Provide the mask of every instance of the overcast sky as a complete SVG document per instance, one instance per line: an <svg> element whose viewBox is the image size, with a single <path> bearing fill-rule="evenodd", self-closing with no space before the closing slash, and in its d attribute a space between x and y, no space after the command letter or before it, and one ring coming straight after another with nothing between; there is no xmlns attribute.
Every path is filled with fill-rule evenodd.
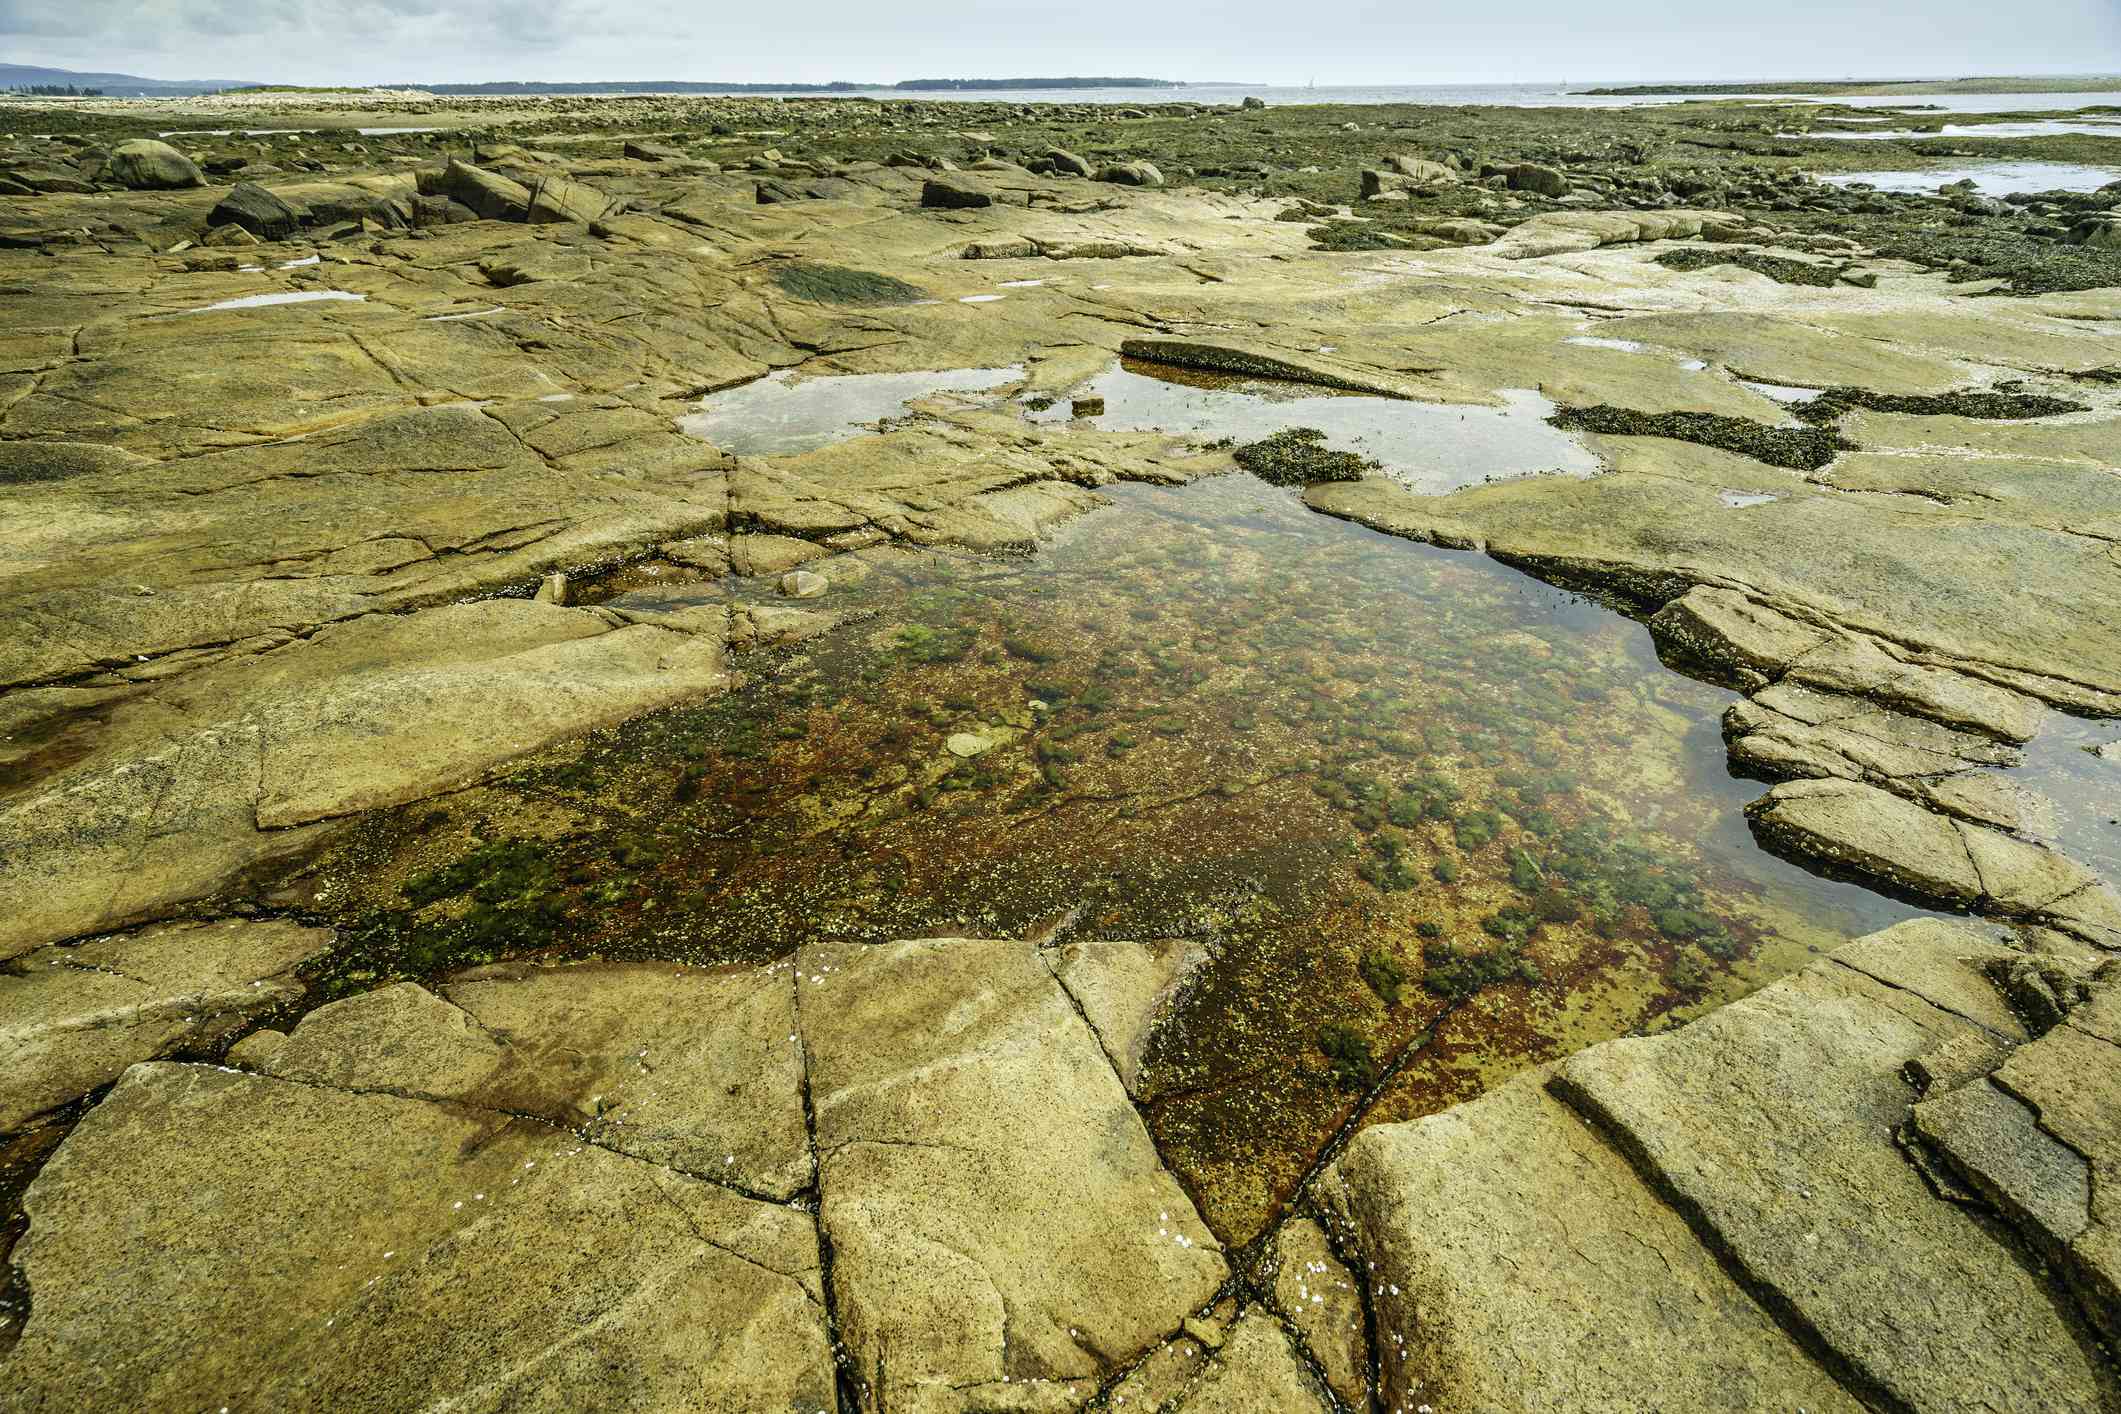
<svg viewBox="0 0 2121 1414"><path fill-rule="evenodd" d="M966 0L794 0L736 5L665 0L0 0L0 61L171 78L229 78L309 84L512 79L684 79L718 81L892 81L910 77L1105 74L1320 85L2121 72L2121 0L1765 0L1745 7L1660 0L1518 0L1220 0L1209 5L1092 0L1057 6Z"/></svg>

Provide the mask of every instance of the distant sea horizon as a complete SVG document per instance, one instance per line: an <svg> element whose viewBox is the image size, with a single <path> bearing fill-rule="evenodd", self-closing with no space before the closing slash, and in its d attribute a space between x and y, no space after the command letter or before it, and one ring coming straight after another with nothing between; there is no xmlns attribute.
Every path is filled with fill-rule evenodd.
<svg viewBox="0 0 2121 1414"><path fill-rule="evenodd" d="M1919 107L1967 113L2074 109L2094 105L2121 105L2121 91L1924 94L1835 96L1779 92L1765 85L1757 92L1736 93L1721 88L1693 93L1601 95L1581 91L1611 84L1610 79L1529 83L1442 85L1273 85L1224 82L1115 87L1023 88L943 88L853 87L823 92L812 89L731 89L729 96L826 100L937 101L1090 104L1139 107L1174 102L1232 105L1252 96L1271 106L1308 104L1613 108L1753 97L1798 102L1827 102L1852 106L1904 108ZM505 84L479 85L480 96L499 96L511 91ZM625 92L654 93L653 85ZM446 86L429 90L447 96ZM717 96L708 90L695 96Z"/></svg>

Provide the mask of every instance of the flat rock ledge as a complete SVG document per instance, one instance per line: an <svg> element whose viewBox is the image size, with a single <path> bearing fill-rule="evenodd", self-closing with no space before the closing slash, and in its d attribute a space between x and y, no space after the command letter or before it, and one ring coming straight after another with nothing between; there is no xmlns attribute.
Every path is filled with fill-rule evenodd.
<svg viewBox="0 0 2121 1414"><path fill-rule="evenodd" d="M2098 1340L2115 1322L2114 1201L2099 1179L2116 1173L2121 1051L2114 1043L2121 970L2080 950L2070 962L2018 952L1974 925L1920 919L1859 940L1797 974L1668 1035L1603 1043L1440 1115L1363 1131L1322 1177L1319 1193L1336 1233L1369 1275L1385 1408L1640 1408L1654 1380L1657 1406L1696 1409L2096 1410L2113 1408L2116 1368ZM2031 966L2073 999L2063 1019L2040 1034L2018 1019L2001 979Z"/></svg>
<svg viewBox="0 0 2121 1414"><path fill-rule="evenodd" d="M24 1409L427 1406L831 1411L1503 1409L1597 1410L1643 1406L1696 1409L2110 1410L2118 1392L2109 1343L2121 1335L2121 964L2065 936L1921 919L1860 939L1762 991L1668 1034L1599 1044L1436 1116L1361 1130L1284 1222L1238 1261L1222 1251L1158 1155L1128 1093L1122 1062L1185 970L1172 945L951 940L813 944L772 966L508 965L351 996L237 1043L225 1064L133 1063L67 1136L26 1193L30 1230L15 1252L31 1305L0 1361L0 1408ZM137 973L202 927L230 930L247 972L266 972L315 944L308 930L257 922L149 931L110 945Z"/></svg>
<svg viewBox="0 0 2121 1414"><path fill-rule="evenodd" d="M435 991L405 983L322 1006L289 1032L257 1031L234 1047L225 1066L148 1061L131 1066L61 1144L25 1196L31 1229L13 1254L31 1294L30 1312L0 1364L0 1408L420 1407L843 1410L1075 1409L1127 1377L1213 1307L1231 1275L1222 1251L1158 1155L1098 1037L1033 944L958 940L811 946L773 966L696 969L645 963L483 969ZM1286 1408L1289 1389L1328 1409L1286 1325L1262 1304L1222 1315L1217 1349L1165 1389L1190 1409ZM1116 990L1105 998L1114 1025L1128 1020Z"/></svg>

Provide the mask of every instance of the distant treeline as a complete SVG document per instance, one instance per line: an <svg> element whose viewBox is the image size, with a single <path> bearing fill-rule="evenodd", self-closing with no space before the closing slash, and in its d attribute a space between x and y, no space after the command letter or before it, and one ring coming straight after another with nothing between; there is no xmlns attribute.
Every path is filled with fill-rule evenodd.
<svg viewBox="0 0 2121 1414"><path fill-rule="evenodd" d="M416 88L430 93L450 95L668 93L729 94L797 93L840 94L861 91L897 91L912 92L962 90L991 91L1030 89L1159 88L1180 87L1179 81L1134 77L1066 77L1058 78L968 79L917 79L888 84L837 82L817 84L795 83L722 83L679 81L507 82L471 83L408 83L391 87Z"/></svg>
<svg viewBox="0 0 2121 1414"><path fill-rule="evenodd" d="M9 87L6 91L9 95L43 97L78 97L93 98L105 96L103 89L82 87L66 84L33 84Z"/></svg>
<svg viewBox="0 0 2121 1414"><path fill-rule="evenodd" d="M1138 77L1062 77L1056 78L972 79L921 79L902 81L891 86L898 90L993 90L1123 88L1160 88L1181 86L1178 81Z"/></svg>

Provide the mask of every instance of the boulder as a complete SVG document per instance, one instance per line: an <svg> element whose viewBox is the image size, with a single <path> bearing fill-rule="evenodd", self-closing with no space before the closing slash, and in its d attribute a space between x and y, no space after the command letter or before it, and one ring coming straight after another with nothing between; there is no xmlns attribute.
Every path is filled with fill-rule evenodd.
<svg viewBox="0 0 2121 1414"><path fill-rule="evenodd" d="M1501 169L1510 189L1527 191L1550 198L1557 199L1568 196L1572 190L1571 182L1560 170L1532 163L1518 163Z"/></svg>
<svg viewBox="0 0 2121 1414"><path fill-rule="evenodd" d="M1423 186L1454 184L1459 180L1459 173L1444 163L1402 155L1394 155L1386 158L1386 166L1393 172Z"/></svg>
<svg viewBox="0 0 2121 1414"><path fill-rule="evenodd" d="M103 174L106 179L135 190L162 190L192 188L205 185L205 178L192 160L167 143L151 139L133 139L116 144L111 150Z"/></svg>
<svg viewBox="0 0 2121 1414"><path fill-rule="evenodd" d="M1359 174L1359 196L1365 200L1375 200L1389 198L1403 198L1412 183L1406 178L1398 174L1377 169L1362 169Z"/></svg>
<svg viewBox="0 0 2121 1414"><path fill-rule="evenodd" d="M926 208L949 209L975 209L991 206L995 199L991 190L974 178L955 175L945 175L926 178L922 184L921 205Z"/></svg>
<svg viewBox="0 0 2121 1414"><path fill-rule="evenodd" d="M629 140L623 143L622 152L625 157L651 162L687 161L685 153L669 145L643 140Z"/></svg>
<svg viewBox="0 0 2121 1414"><path fill-rule="evenodd" d="M1086 159L1066 149L1056 147L1048 150L1045 156L1056 172L1086 179L1093 176L1095 170Z"/></svg>
<svg viewBox="0 0 2121 1414"><path fill-rule="evenodd" d="M1096 179L1103 182L1142 187L1160 187L1164 185L1164 177L1158 168L1150 162L1138 160L1107 165L1098 172Z"/></svg>
<svg viewBox="0 0 2121 1414"><path fill-rule="evenodd" d="M416 228L429 228L461 223L478 219L476 213L460 203L446 196L420 194L411 198L412 225Z"/></svg>
<svg viewBox="0 0 2121 1414"><path fill-rule="evenodd" d="M208 217L209 227L236 226L263 241L278 241L290 238L299 230L305 213L264 187L252 182L240 182L213 207Z"/></svg>

